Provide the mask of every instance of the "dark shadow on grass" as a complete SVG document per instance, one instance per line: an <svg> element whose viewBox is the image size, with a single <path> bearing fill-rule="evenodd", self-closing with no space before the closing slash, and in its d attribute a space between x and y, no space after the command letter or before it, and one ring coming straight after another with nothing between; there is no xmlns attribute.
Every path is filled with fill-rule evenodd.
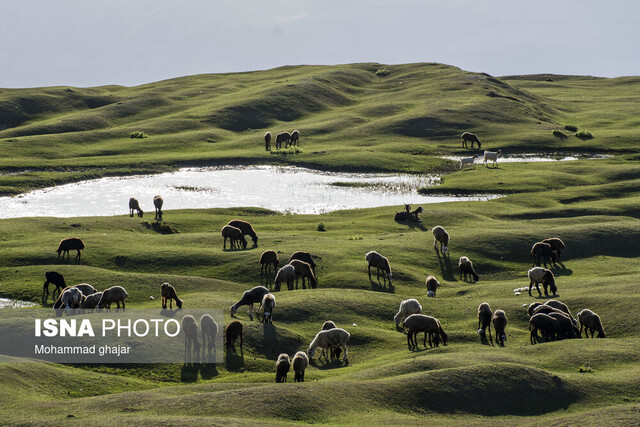
<svg viewBox="0 0 640 427"><path fill-rule="evenodd" d="M379 280L376 283L372 278L370 281L372 291L378 292L393 293L395 292L395 287L389 282L386 286L383 281L382 285Z"/></svg>
<svg viewBox="0 0 640 427"><path fill-rule="evenodd" d="M198 373L200 369L200 364L188 364L184 363L181 369L181 382L196 382L198 378Z"/></svg>
<svg viewBox="0 0 640 427"><path fill-rule="evenodd" d="M226 366L227 370L231 372L243 372L245 367L244 359L242 349L240 354L235 353L231 350L227 349L226 358L225 357Z"/></svg>
<svg viewBox="0 0 640 427"><path fill-rule="evenodd" d="M202 363L200 370L200 374L203 380L206 380L211 379L219 375L216 364L214 363L204 363L203 365Z"/></svg>
<svg viewBox="0 0 640 427"><path fill-rule="evenodd" d="M435 249L436 254L438 257L438 261L442 275L443 279L449 281L455 281L453 270L451 263L450 257L448 254L442 255L438 249Z"/></svg>
<svg viewBox="0 0 640 427"><path fill-rule="evenodd" d="M396 223L401 225L405 225L409 227L410 229L414 229L418 228L422 231L429 231L429 228L425 227L422 222L418 222L399 220L395 220Z"/></svg>
<svg viewBox="0 0 640 427"><path fill-rule="evenodd" d="M347 367L349 364L348 360L327 360L323 358L316 359L310 359L310 365L318 369L322 370L335 369L343 367Z"/></svg>

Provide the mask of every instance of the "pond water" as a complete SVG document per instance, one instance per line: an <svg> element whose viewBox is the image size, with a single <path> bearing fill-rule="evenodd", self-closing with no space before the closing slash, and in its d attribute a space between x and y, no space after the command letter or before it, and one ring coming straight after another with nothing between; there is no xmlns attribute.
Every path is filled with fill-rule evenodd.
<svg viewBox="0 0 640 427"><path fill-rule="evenodd" d="M540 153L524 153L522 154L505 154L498 158L498 163L525 162L543 162L566 161L570 161L596 159L611 158L611 155L602 154L580 153L561 154L557 153L546 154ZM461 157L467 157L465 156L444 156L441 158L444 158L455 161L459 161ZM482 164L482 159L483 155L481 152L475 162L477 164Z"/></svg>
<svg viewBox="0 0 640 427"><path fill-rule="evenodd" d="M440 178L435 175L377 174L355 173L329 173L294 167L254 166L250 167L225 167L187 168L164 174L104 178L63 185L34 191L17 196L0 198L0 218L45 216L62 217L114 215L128 214L129 197L136 197L145 213L145 217L154 217L153 199L154 195L161 195L164 200L163 210L190 208L236 207L261 207L285 213L315 214L344 209L397 205L400 211L403 203L410 203L415 205L453 201L487 200L500 196L494 195L472 195L430 196L417 194L417 188L439 185Z"/></svg>
<svg viewBox="0 0 640 427"><path fill-rule="evenodd" d="M31 302L2 298L0 298L0 309L9 308L20 308L33 307L38 305L36 304Z"/></svg>

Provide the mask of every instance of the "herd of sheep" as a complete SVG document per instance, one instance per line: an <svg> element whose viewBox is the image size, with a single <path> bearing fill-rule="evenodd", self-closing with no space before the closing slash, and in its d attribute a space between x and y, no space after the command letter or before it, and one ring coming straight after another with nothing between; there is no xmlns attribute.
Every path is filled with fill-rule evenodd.
<svg viewBox="0 0 640 427"><path fill-rule="evenodd" d="M479 149L481 148L481 144L479 139L477 135L469 132L465 132L461 135L462 145L463 148L467 148L467 142L471 142L471 148L473 148L474 143L477 143ZM497 167L497 159L502 156L502 151L498 150L497 152L489 151L485 150L483 156L483 164L488 167L488 162L493 162L494 166ZM459 161L459 166L461 171L465 165L475 165L475 160L479 157L475 153L473 156L467 157L461 157Z"/></svg>

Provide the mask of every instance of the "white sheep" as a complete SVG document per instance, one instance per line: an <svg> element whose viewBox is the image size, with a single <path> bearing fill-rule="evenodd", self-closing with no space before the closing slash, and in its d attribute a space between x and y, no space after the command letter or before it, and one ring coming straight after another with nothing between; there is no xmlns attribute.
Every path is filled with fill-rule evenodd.
<svg viewBox="0 0 640 427"><path fill-rule="evenodd" d="M294 282L297 276L296 275L294 265L288 264L278 270L274 282L274 291L280 291L282 282L286 283L289 290L293 290L294 286Z"/></svg>
<svg viewBox="0 0 640 427"><path fill-rule="evenodd" d="M418 314L422 313L422 308L419 302L415 299L408 299L401 302L400 304L398 313L394 316L394 320L397 328L404 319L413 314Z"/></svg>
<svg viewBox="0 0 640 427"><path fill-rule="evenodd" d="M468 157L460 158L460 170L462 170L465 164L469 164L475 166L475 159L479 157L477 156L479 155L475 154L471 157Z"/></svg>
<svg viewBox="0 0 640 427"><path fill-rule="evenodd" d="M272 315L276 305L276 300L274 295L269 293L269 294L264 295L261 305L258 311L262 308L263 312L263 316L261 321L265 323L272 323Z"/></svg>
<svg viewBox="0 0 640 427"><path fill-rule="evenodd" d="M542 295L539 288L539 283L543 283L545 296L548 296L548 286L552 292L555 296L557 289L553 273L549 270L545 268L541 267L534 267L528 271L528 277L530 281L528 292L531 297L531 290L534 283L539 294Z"/></svg>
<svg viewBox="0 0 640 427"><path fill-rule="evenodd" d="M377 268L377 278L379 282L380 269L387 274L383 274L383 284L386 284L387 277L389 281L389 286L391 286L392 273L388 259L375 251L370 251L364 256L368 264L368 271L370 282L371 280L371 270L370 272L372 266Z"/></svg>
<svg viewBox="0 0 640 427"><path fill-rule="evenodd" d="M62 305L64 309L69 311L72 309L76 309L80 308L85 298L83 294L78 288L74 287L70 287L63 291L61 298Z"/></svg>
<svg viewBox="0 0 640 427"><path fill-rule="evenodd" d="M125 300L128 296L128 294L124 288L120 286L113 286L103 291L103 295L98 303L97 307L101 309L106 307L109 311L112 303L117 303L117 308L120 309L120 302L122 302L122 307L124 311L125 307Z"/></svg>
<svg viewBox="0 0 640 427"><path fill-rule="evenodd" d="M483 159L483 164L488 167L487 161L493 161L494 164L497 168L497 160L502 154L500 149L496 152L486 151L485 149Z"/></svg>
<svg viewBox="0 0 640 427"><path fill-rule="evenodd" d="M314 358L316 349L320 347L324 349L340 347L344 353L343 360L347 360L347 347L346 345L351 335L346 330L339 328L334 328L332 329L319 331L311 343L307 351L309 358Z"/></svg>
<svg viewBox="0 0 640 427"><path fill-rule="evenodd" d="M294 372L294 382L304 382L304 377L305 371L309 364L309 360L306 353L302 351L298 351L294 356L291 362Z"/></svg>
<svg viewBox="0 0 640 427"><path fill-rule="evenodd" d="M219 331L219 327L217 323L210 314L205 314L200 318L200 323L202 339L202 343L203 349L206 343L207 345L207 350L210 354L213 348L214 361L215 359L217 350L216 339ZM208 345L207 343L206 336L208 339Z"/></svg>

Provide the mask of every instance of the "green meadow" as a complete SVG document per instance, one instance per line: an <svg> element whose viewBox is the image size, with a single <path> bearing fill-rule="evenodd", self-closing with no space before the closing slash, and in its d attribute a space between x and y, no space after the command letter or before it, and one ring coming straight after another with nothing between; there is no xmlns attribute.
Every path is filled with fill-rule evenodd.
<svg viewBox="0 0 640 427"><path fill-rule="evenodd" d="M244 307L237 312L245 327L244 352L216 365L151 364L121 365L0 364L0 419L6 424L274 424L327 423L331 424L632 425L640 420L640 262L640 153L636 135L640 122L640 78L602 78L548 75L493 77L439 64L355 64L335 66L301 66L246 73L192 76L135 87L0 89L0 193L10 195L42 187L103 176L158 172L193 165L286 164L325 170L442 173L442 185L420 190L426 193L492 193L504 196L490 201L425 205L421 225L398 223L392 219L401 206L338 211L320 215L285 215L256 207L165 211L164 222L178 232L164 235L147 226L153 219L122 215L109 217L0 219L0 297L41 302L44 271L57 270L71 283L89 282L101 290L119 284L129 291L127 307L160 308L160 283L172 282L186 307L223 308L228 321L229 308L248 288L273 281L260 277L259 256L264 249L276 249L282 266L293 252L301 249L316 255L319 288L278 291L273 327L249 319ZM554 271L560 299L574 314L587 307L601 316L607 339L576 339L530 344L526 305L549 298L514 293L514 289L527 286L531 244L556 235L568 245ZM302 383L275 384L275 361L279 353L306 349L325 319L351 332L348 363L313 360ZM450 339L447 346L409 350L405 334L395 328L393 318L402 299L418 298L425 313L439 318ZM441 156L468 156L486 149L512 154L607 154L608 158L562 162L499 163L496 168L479 165L463 170ZM482 344L477 333L477 306L484 301L508 314L506 347ZM251 222L259 236L258 247L223 251L220 228L235 217ZM301 130L299 154L269 153L264 150L264 132ZM392 287L368 279L364 254L373 249L389 258L393 272ZM86 244L81 263L59 261L55 250L61 237L80 236ZM443 225L451 236L449 257L434 251L431 227ZM480 282L461 281L456 261L463 254L473 260ZM461 148L460 135L464 130L479 134L483 150ZM435 275L441 282L436 298L426 298L426 276ZM591 138L577 137L567 124L591 133ZM129 138L134 131L144 132L147 138ZM375 72L384 67L391 71L385 78Z"/></svg>

